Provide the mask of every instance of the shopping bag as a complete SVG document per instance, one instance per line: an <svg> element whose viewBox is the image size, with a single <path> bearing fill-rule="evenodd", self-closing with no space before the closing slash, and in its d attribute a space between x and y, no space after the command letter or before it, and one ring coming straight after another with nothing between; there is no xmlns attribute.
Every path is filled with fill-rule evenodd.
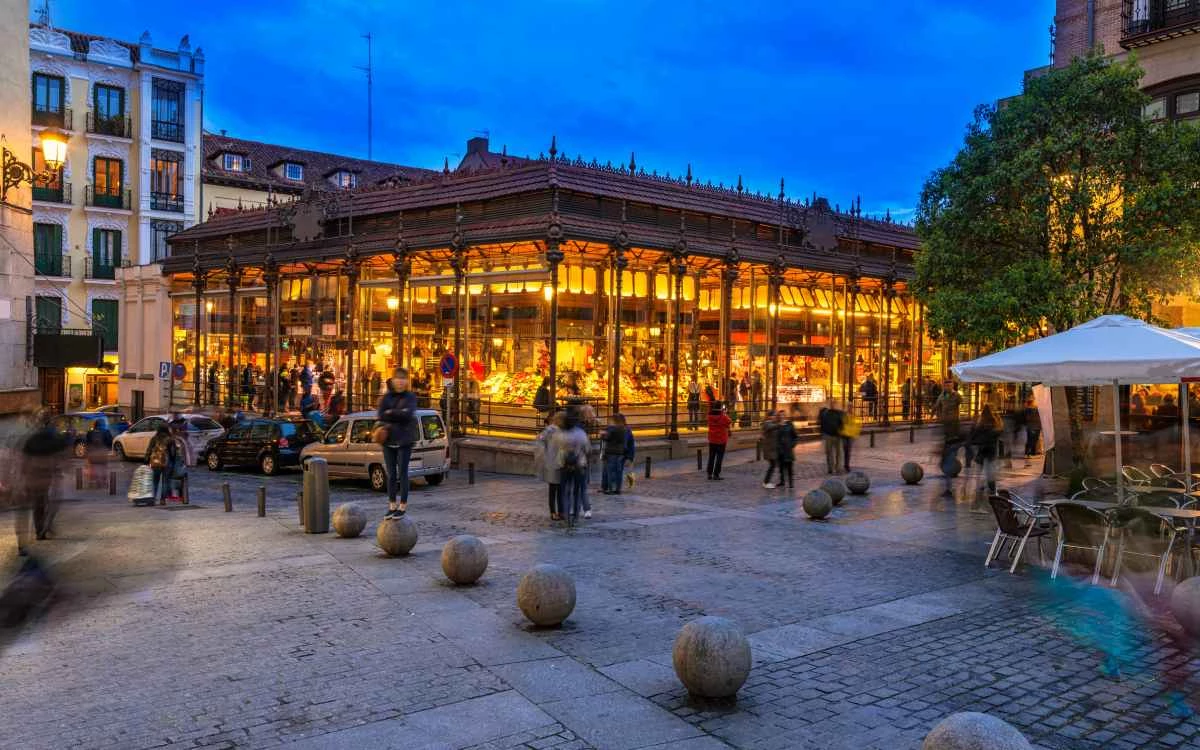
<svg viewBox="0 0 1200 750"><path fill-rule="evenodd" d="M133 473L127 494L129 501L135 503L153 502L155 498L155 490L153 480L153 470L147 465L140 465Z"/></svg>

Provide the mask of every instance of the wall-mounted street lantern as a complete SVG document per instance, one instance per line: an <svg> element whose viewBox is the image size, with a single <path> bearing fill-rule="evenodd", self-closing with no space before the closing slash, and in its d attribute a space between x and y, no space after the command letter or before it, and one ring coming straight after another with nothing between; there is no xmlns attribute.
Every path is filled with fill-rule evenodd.
<svg viewBox="0 0 1200 750"><path fill-rule="evenodd" d="M67 147L66 139L56 132L48 130L42 132L40 137L45 169L35 173L31 166L21 161L6 147L2 147L2 162L3 188L0 194L0 199L6 202L9 190L17 187L24 183L32 184L36 179L49 180L53 178L65 162Z"/></svg>

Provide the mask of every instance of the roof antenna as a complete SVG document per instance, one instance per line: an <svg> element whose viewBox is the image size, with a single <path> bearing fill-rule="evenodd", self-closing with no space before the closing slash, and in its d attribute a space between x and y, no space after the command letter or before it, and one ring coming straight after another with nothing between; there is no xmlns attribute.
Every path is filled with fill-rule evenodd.
<svg viewBox="0 0 1200 750"><path fill-rule="evenodd" d="M372 98L373 88L372 36L369 31L368 33L361 35L367 41L368 53L368 60L366 66L355 66L366 73L367 85L367 130L368 152L367 156L368 160L373 160L372 150L373 132Z"/></svg>
<svg viewBox="0 0 1200 750"><path fill-rule="evenodd" d="M51 28L50 0L43 0L42 4L37 11L37 22L38 24L47 28Z"/></svg>

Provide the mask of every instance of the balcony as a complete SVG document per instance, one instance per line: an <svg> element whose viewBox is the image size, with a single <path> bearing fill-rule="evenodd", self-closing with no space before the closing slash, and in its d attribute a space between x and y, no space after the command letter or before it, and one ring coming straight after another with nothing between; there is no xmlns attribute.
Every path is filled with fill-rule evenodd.
<svg viewBox="0 0 1200 750"><path fill-rule="evenodd" d="M44 109L38 109L35 107L32 111L32 126L54 127L67 131L73 130L73 121L72 110L68 108Z"/></svg>
<svg viewBox="0 0 1200 750"><path fill-rule="evenodd" d="M1200 0L1124 0L1122 14L1122 33L1120 43L1123 48L1131 49L1178 37L1200 32Z"/></svg>
<svg viewBox="0 0 1200 750"><path fill-rule="evenodd" d="M151 134L153 139L182 143L184 142L184 126L182 122L158 120L152 120Z"/></svg>
<svg viewBox="0 0 1200 750"><path fill-rule="evenodd" d="M153 210L175 212L183 213L184 209L184 202L182 194L174 193L168 193L152 192L150 196L150 208Z"/></svg>
<svg viewBox="0 0 1200 750"><path fill-rule="evenodd" d="M85 205L92 207L130 210L131 206L131 190L109 190L97 192L92 184L86 187Z"/></svg>
<svg viewBox="0 0 1200 750"><path fill-rule="evenodd" d="M35 273L41 276L57 278L71 278L71 258L69 254L46 252L35 252Z"/></svg>
<svg viewBox="0 0 1200 750"><path fill-rule="evenodd" d="M115 270L117 265L97 256L93 254L89 254L85 266L85 279L111 280L115 279Z"/></svg>
<svg viewBox="0 0 1200 750"><path fill-rule="evenodd" d="M100 117L94 112L88 112L86 119L86 129L87 133L125 138L132 138L131 120L127 117Z"/></svg>
<svg viewBox="0 0 1200 750"><path fill-rule="evenodd" d="M32 189L32 197L34 201L49 203L68 205L72 204L72 187L70 183L60 183L58 185L52 186L35 184Z"/></svg>

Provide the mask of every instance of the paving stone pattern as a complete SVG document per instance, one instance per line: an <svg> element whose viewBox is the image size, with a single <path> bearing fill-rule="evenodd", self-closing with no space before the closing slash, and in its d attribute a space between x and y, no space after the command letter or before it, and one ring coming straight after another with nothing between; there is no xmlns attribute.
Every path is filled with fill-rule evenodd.
<svg viewBox="0 0 1200 750"><path fill-rule="evenodd" d="M459 472L435 489L416 484L410 511L421 533L413 556L390 560L374 547L374 528L387 503L360 483L335 482L333 502L361 502L373 520L358 540L303 534L298 527L296 473L265 480L248 472L193 470L191 508L135 508L100 491L77 491L67 477L57 538L37 545L60 581L59 595L45 616L2 644L0 734L6 747L51 748L624 748L914 748L941 717L958 710L985 710L1015 724L1040 748L1200 748L1200 720L1172 715L1160 673L1192 674L1198 662L1147 628L1128 632L1132 655L1119 680L1100 674L1101 654L1079 640L1068 625L1093 615L1079 604L1048 598L1036 572L985 571L981 564L994 524L969 472L949 498L932 471L920 487L903 486L897 468L906 459L930 463L933 443L900 433L859 444L853 462L873 477L869 496L848 498L825 523L809 521L798 499L825 476L817 445L799 447L795 491L764 489L751 451L730 455L723 483L707 481L691 461L665 462L626 495L594 498L595 517L573 533L547 522L545 486L530 479L481 475L472 487ZM670 647L682 624L700 615L721 615L739 622L754 646L754 669L735 703L690 700L672 673ZM561 629L535 629L524 620L514 602L517 580L536 562L556 562L577 577L578 608ZM476 534L489 546L490 567L479 585L455 588L440 575L440 544L459 532ZM1020 462L1001 471L1001 484L1029 486L1033 469ZM255 491L268 486L268 518L254 516ZM236 511L221 510L220 483L230 482ZM6 570L16 563L7 537L0 558Z"/></svg>

